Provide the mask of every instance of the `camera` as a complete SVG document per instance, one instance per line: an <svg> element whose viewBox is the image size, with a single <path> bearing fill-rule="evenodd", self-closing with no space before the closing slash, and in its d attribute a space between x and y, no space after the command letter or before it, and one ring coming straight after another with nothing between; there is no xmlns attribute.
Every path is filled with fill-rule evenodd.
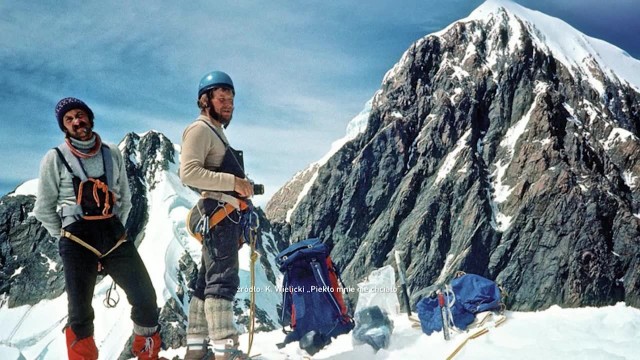
<svg viewBox="0 0 640 360"><path fill-rule="evenodd" d="M264 185L262 184L255 184L254 182L253 187L253 191L254 195L263 195L264 193Z"/></svg>

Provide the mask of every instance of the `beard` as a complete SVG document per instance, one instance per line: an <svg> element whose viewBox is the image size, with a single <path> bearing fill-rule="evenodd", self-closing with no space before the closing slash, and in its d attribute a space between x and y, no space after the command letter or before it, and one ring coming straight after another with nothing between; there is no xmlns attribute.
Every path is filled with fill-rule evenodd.
<svg viewBox="0 0 640 360"><path fill-rule="evenodd" d="M211 106L210 108L209 106L209 113L210 117L219 122L226 127L228 126L231 121L232 117L232 112L228 117L224 116L215 110L215 107Z"/></svg>

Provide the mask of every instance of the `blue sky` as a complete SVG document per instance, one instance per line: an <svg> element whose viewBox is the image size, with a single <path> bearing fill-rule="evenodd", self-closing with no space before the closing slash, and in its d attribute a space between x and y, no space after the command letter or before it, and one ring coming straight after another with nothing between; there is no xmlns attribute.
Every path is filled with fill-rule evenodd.
<svg viewBox="0 0 640 360"><path fill-rule="evenodd" d="M233 146L244 150L248 174L255 180L266 185L268 194L272 194L292 176L328 151L332 141L343 136L348 121L358 113L379 87L384 75L414 41L465 16L481 4L482 0L403 1L191 1L188 5L172 1L51 2L40 3L8 1L0 4L0 156L0 195L9 192L26 179L37 178L40 159L48 149L60 143L62 138L53 114L54 105L61 97L74 96L83 99L96 113L96 129L107 142L118 143L127 132L160 131L179 144L182 131L197 115L195 98L200 77L210 70L224 70L232 76L237 90L235 115L227 133ZM562 19L587 35L605 40L640 58L639 24L640 2L633 0L582 0L550 1L518 0L520 4Z"/></svg>

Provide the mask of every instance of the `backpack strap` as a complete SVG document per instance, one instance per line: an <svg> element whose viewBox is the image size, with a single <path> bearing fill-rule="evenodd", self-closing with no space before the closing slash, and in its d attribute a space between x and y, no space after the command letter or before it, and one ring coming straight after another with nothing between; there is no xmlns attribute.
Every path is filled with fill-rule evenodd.
<svg viewBox="0 0 640 360"><path fill-rule="evenodd" d="M71 168L69 164L66 160L63 154L59 148L57 147L55 148L53 148L56 152L59 158L63 163L63 164L69 173L73 174L73 170Z"/></svg>
<svg viewBox="0 0 640 360"><path fill-rule="evenodd" d="M326 282L323 276L322 269L320 264L317 259L311 259L311 266L313 274L317 283L321 285L323 289L327 289L332 286ZM339 314L343 314L339 304L337 302L332 293L327 291L328 292L324 292Z"/></svg>
<svg viewBox="0 0 640 360"><path fill-rule="evenodd" d="M59 157L68 171L73 175L79 177L81 181L86 181L88 177L79 158L74 155L65 143L64 143L53 149L55 149ZM101 150L103 161L103 166L106 178L107 178L107 185L113 185L114 173L113 161L110 149L106 144L102 144Z"/></svg>
<svg viewBox="0 0 640 360"><path fill-rule="evenodd" d="M224 144L225 148L229 148L230 145L226 142L213 126L207 122L203 120L198 120L201 121L209 127L214 133L222 142Z"/></svg>
<svg viewBox="0 0 640 360"><path fill-rule="evenodd" d="M107 179L107 186L114 186L114 170L113 161L110 149L107 145L103 143L101 148L103 160L104 167L104 171Z"/></svg>
<svg viewBox="0 0 640 360"><path fill-rule="evenodd" d="M88 177L85 170L80 161L80 159L73 155L67 144L63 143L54 149L65 167L70 174L77 177L82 181L86 181ZM62 222L61 226L63 228L81 219L84 214L82 206L78 204L66 205L60 208L59 213ZM114 174L113 171L113 162L110 149L107 145L103 144L101 148L103 160L103 166L108 186L113 183Z"/></svg>
<svg viewBox="0 0 640 360"><path fill-rule="evenodd" d="M241 171L242 177L247 177L244 171L244 167L243 163L239 160L235 150L226 142L215 128L205 120L200 119L199 121L201 121L210 128L213 132L221 141L225 147L225 151L230 153L232 160L240 171ZM237 152L240 154L237 154L241 156L241 152ZM225 158L226 158L227 154L224 154ZM223 158L223 162L225 161Z"/></svg>
<svg viewBox="0 0 640 360"><path fill-rule="evenodd" d="M67 145L64 143L55 148L54 148L59 158L69 173L73 176L77 176L82 180L86 180L86 175L83 168L80 165L79 161L69 150ZM81 219L84 212L82 208L79 204L75 204L62 206L58 212L61 219L61 227L63 228ZM71 164L67 160L67 159L71 160ZM70 165L75 163L75 166ZM77 161L73 161L74 158Z"/></svg>
<svg viewBox="0 0 640 360"><path fill-rule="evenodd" d="M69 172L74 176L78 177L82 181L87 181L88 177L79 159L75 156L74 156L66 143L64 143L59 145L56 149L58 155Z"/></svg>
<svg viewBox="0 0 640 360"><path fill-rule="evenodd" d="M281 323L283 326L282 331L286 334L288 333L285 328L287 325L291 325L291 311L290 309L292 301L290 292L284 286L288 286L289 280L289 268L284 273L283 283L283 299L281 317Z"/></svg>

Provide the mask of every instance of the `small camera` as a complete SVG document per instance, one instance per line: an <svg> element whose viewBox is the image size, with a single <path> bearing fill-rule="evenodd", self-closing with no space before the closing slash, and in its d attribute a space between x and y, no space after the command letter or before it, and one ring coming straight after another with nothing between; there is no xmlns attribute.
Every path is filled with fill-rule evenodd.
<svg viewBox="0 0 640 360"><path fill-rule="evenodd" d="M253 191L254 195L263 195L264 193L264 185L262 184L253 184Z"/></svg>

